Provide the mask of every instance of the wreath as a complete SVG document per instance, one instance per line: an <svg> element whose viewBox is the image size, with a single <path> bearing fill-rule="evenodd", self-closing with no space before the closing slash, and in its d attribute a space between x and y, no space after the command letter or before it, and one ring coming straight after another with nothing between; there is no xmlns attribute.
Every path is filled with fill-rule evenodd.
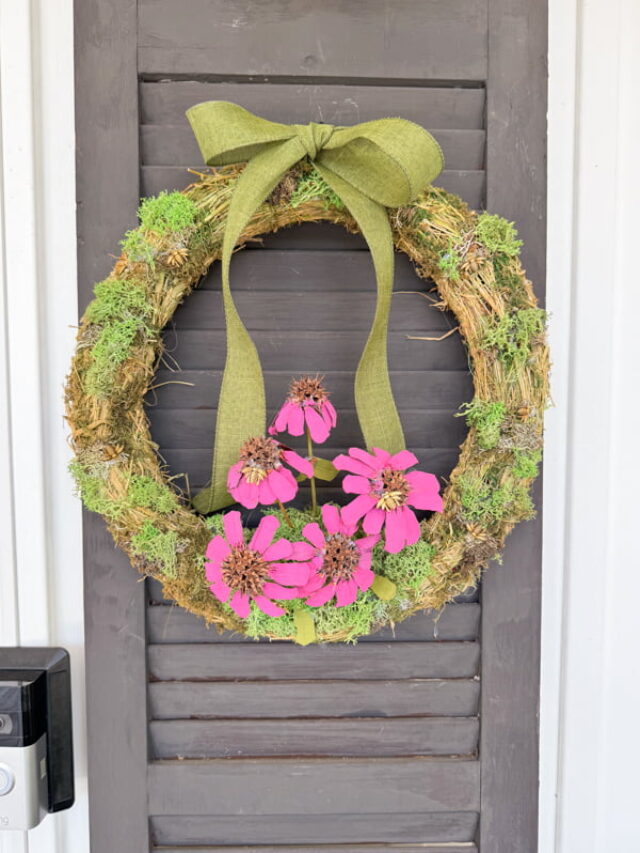
<svg viewBox="0 0 640 853"><path fill-rule="evenodd" d="M425 130L398 118L349 127L281 125L259 119L234 104L212 102L193 107L188 114L209 169L182 192L164 193L141 202L138 227L124 235L121 253L109 277L95 285L95 296L82 317L65 397L74 457L70 467L85 507L103 516L115 540L139 571L162 582L164 595L222 630L300 642L350 641L425 608L438 610L475 583L517 522L533 516L530 488L540 465L549 366L544 319L519 260L520 242L513 224L493 214L472 212L460 198L430 185L444 163L438 144ZM275 420L266 425L263 381L258 354L236 310L230 288L229 267L234 247L280 228L318 220L332 222L365 236L373 253L378 295L374 321L355 378L356 405L366 448L352 448L331 461L316 455L339 418L321 377L294 377ZM418 459L406 449L387 371L386 333L393 278L393 246L410 257L419 276L435 283L441 309L453 312L468 352L475 397L459 411L470 428L442 497L435 475L414 469ZM144 401L162 353L162 330L216 259L221 259L227 336L227 359L219 402L210 485L194 497L178 490L159 456L150 432ZM331 480L340 473L349 504L317 506L316 478ZM256 529L245 529L239 510L222 511L234 503L264 511ZM313 504L304 511L288 505L302 480L309 479ZM308 436L306 457L288 447L285 435Z"/></svg>

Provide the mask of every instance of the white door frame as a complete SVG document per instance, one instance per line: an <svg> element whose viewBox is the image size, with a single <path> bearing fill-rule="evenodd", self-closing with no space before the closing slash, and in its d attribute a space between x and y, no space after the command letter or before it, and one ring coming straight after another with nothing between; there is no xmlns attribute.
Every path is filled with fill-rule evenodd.
<svg viewBox="0 0 640 853"><path fill-rule="evenodd" d="M541 716L540 853L609 853L635 841L635 769L639 755L638 739L629 737L640 702L640 681L635 644L637 550L635 532L640 459L627 457L640 418L638 361L633 323L640 314L640 293L632 262L638 240L634 230L634 203L640 194L640 172L634 150L640 131L635 95L640 89L640 63L635 53L640 34L640 4L635 0L550 0L549 66L548 301L554 367L552 381L555 406L548 414L545 451ZM62 644L72 652L78 801L72 810L49 818L33 833L0 833L0 853L86 853L88 849L84 709L81 512L66 472L68 457L62 413L62 386L73 344L76 309L73 71L73 0L0 0L0 391L0 644Z"/></svg>

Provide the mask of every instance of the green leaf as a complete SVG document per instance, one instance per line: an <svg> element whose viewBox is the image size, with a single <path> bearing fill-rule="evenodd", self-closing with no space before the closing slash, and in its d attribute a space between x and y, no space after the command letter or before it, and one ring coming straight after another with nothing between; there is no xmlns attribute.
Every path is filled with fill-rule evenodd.
<svg viewBox="0 0 640 853"><path fill-rule="evenodd" d="M370 589L377 597L384 601L389 601L393 599L396 594L397 590L396 584L391 581L390 580L379 575L376 575L373 583Z"/></svg>
<svg viewBox="0 0 640 853"><path fill-rule="evenodd" d="M298 610L293 615L294 622L296 630L295 642L303 646L308 645L316 641L316 633L314 621L310 613L306 611Z"/></svg>
<svg viewBox="0 0 640 853"><path fill-rule="evenodd" d="M333 480L337 476L338 472L331 461L317 457L313 459L315 477L321 480L329 482Z"/></svg>

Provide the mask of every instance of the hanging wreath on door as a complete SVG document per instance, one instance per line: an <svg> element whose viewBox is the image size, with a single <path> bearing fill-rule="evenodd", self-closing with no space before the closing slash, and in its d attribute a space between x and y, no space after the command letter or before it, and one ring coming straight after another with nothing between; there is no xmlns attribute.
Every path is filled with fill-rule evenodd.
<svg viewBox="0 0 640 853"><path fill-rule="evenodd" d="M144 200L139 211L140 226L124 235L121 255L108 278L96 285L95 294L82 319L65 397L75 459L70 466L85 507L104 516L116 542L140 571L161 581L165 595L220 629L301 642L349 641L425 608L439 609L476 582L482 569L497 556L514 524L533 515L530 491L541 458L543 414L548 398L548 353L545 341L545 319L519 261L520 242L512 224L494 214L472 212L460 198L430 185L444 165L438 143L422 128L396 118L345 128L277 124L260 119L231 103L213 102L193 107L188 114L210 170L185 190ZM378 294L374 321L356 373L354 392L365 444L328 461L318 450L339 418L320 377L294 377L274 422L266 424L263 380L258 354L232 300L229 272L233 248L261 235L301 222L329 221L363 234L372 251ZM442 497L434 475L415 469L417 458L406 449L387 371L386 335L392 287L394 247L410 256L420 277L435 281L441 309L453 312L468 353L476 396L462 411L470 430ZM218 406L211 484L196 496L180 494L166 473L150 433L144 405L162 349L161 332L216 259L221 259L228 354ZM317 507L315 479L333 479L340 471L348 505ZM304 479L311 481L312 506L303 512L287 505ZM264 510L256 530L246 530L233 503ZM304 457L289 449L286 436L307 434L308 450ZM433 512L420 522L415 511Z"/></svg>

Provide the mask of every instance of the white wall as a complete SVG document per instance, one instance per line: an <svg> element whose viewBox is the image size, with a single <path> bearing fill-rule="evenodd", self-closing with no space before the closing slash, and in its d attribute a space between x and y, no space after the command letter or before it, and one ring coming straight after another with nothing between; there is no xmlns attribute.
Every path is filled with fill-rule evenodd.
<svg viewBox="0 0 640 853"><path fill-rule="evenodd" d="M640 313L640 295L633 262L636 251L635 204L640 195L640 172L635 151L640 134L637 93L640 89L640 3L636 0L550 0L548 305L551 312L554 408L548 414L546 445L541 720L540 853L609 853L640 848L635 832L636 768L640 762L640 741L632 730L640 700L635 582L640 563L635 533L640 461L632 443L640 417L638 360L635 353L635 322ZM88 850L84 734L80 510L67 476L61 404L62 383L73 344L73 325L76 318L72 0L0 0L0 308L4 322L0 323L0 644L60 644L70 649L74 662L78 803L70 812L49 818L31 835L0 833L0 853L84 853Z"/></svg>

